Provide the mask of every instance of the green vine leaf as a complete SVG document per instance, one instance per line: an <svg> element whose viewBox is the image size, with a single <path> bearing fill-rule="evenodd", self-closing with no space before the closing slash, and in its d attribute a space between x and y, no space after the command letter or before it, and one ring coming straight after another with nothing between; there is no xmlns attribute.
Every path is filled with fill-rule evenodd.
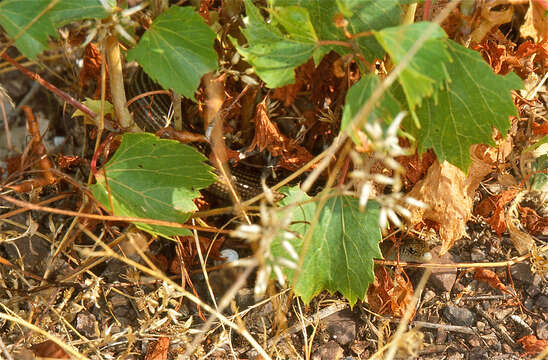
<svg viewBox="0 0 548 360"><path fill-rule="evenodd" d="M444 81L450 80L446 67L451 61L445 40L447 36L439 26L424 22L388 28L375 32L375 36L379 42L388 53L394 64L399 64L412 47L429 26L435 26L435 30L430 37L413 57L400 74L398 79L403 89L408 103L409 109L413 112L416 106L420 105L423 98L433 96L443 85Z"/></svg>
<svg viewBox="0 0 548 360"><path fill-rule="evenodd" d="M194 94L199 85L201 79L204 74L217 69L217 54L214 49L215 33L206 25L201 17L190 7L182 7L173 6L159 16L141 38L137 46L128 52L128 59L137 61L149 76L165 88L170 88L190 99L195 99Z"/></svg>
<svg viewBox="0 0 548 360"><path fill-rule="evenodd" d="M74 21L92 18L101 19L110 15L110 14L101 3L99 0L62 0L51 10L51 18L57 27L62 26ZM106 2L111 4L109 6L113 7L117 4L110 0Z"/></svg>
<svg viewBox="0 0 548 360"><path fill-rule="evenodd" d="M48 45L49 37L57 38L57 28L72 21L88 18L103 18L109 15L98 0L61 0L51 9L45 13L35 22L16 40L15 44L19 50L27 57L31 59L36 59L37 55L46 49ZM0 24L4 29L10 38L14 38L23 29L51 3L51 0L5 0L0 3Z"/></svg>
<svg viewBox="0 0 548 360"><path fill-rule="evenodd" d="M384 0L380 1L376 0L337 0L338 5L341 12L348 14L349 20L349 31L353 34L358 34L370 31L375 31L400 25L402 16L401 5L406 2L403 0ZM360 49L369 62L373 62L376 59L384 58L385 52L374 36L361 36L355 39Z"/></svg>
<svg viewBox="0 0 548 360"><path fill-rule="evenodd" d="M335 26L334 18L344 12L349 18L349 31L355 34L397 25L401 17L400 0L385 0L381 1L369 0L312 0L304 2L300 0L269 0L270 23L266 23L259 9L249 0L245 0L246 15L246 27L241 30L248 42L247 46L240 45L232 38L233 43L239 52L254 68L257 74L271 89L294 83L294 69L313 57L315 64L319 63L324 55L334 50L343 55L350 53L350 43L342 31ZM376 58L382 58L385 52L373 36L360 36L354 40L368 61L372 61ZM349 45L345 46L335 44L322 44L322 41L340 41Z"/></svg>
<svg viewBox="0 0 548 360"><path fill-rule="evenodd" d="M181 223L185 223L196 208L192 200L199 196L199 191L213 183L215 176L211 171L212 168L204 163L205 157L193 148L173 140L158 139L153 134L145 133L127 133L122 136L122 142L115 154L104 166L96 176L97 183L91 186L92 194L103 206L116 215L154 219ZM138 227L153 234L166 237L191 234L188 230L184 229L138 223ZM114 209L109 208L111 199Z"/></svg>
<svg viewBox="0 0 548 360"><path fill-rule="evenodd" d="M432 147L440 161L446 160L457 166L466 172L471 162L469 151L471 145L480 143L494 145L491 135L493 126L505 136L510 126L509 116L517 116L517 111L512 100L511 90L522 88L522 81L514 72L504 76L495 75L478 52L466 48L450 40L447 43L450 56L454 61L446 65L450 80L444 82L444 90L438 92L437 96L424 99L422 105L416 109L416 113L421 122L422 129L418 129L413 122L407 118L404 123L404 127L417 139L418 151L422 153Z"/></svg>
<svg viewBox="0 0 548 360"><path fill-rule="evenodd" d="M276 19L280 20L286 34L272 24L266 24L258 8L253 5L250 0L245 0L246 12L246 26L242 31L249 43L247 47L239 46L234 38L230 38L238 51L253 67L258 76L271 88L281 87L295 82L294 69L309 60L316 46L316 37L306 9L302 8L292 7L282 10L277 14ZM296 22L293 24L283 19L289 12L293 12L292 19ZM306 30L302 32L297 29L300 27Z"/></svg>
<svg viewBox="0 0 548 360"><path fill-rule="evenodd" d="M366 74L359 81L351 86L347 93L345 100L345 104L341 124L341 131L345 131L353 119L360 110L363 105L371 95L379 83L378 76L371 74ZM389 91L386 91L378 104L373 109L369 116L368 121L371 122L378 119L380 123L388 124L390 119L392 119L406 106L401 104L399 98ZM350 134L355 142L358 140L354 135L354 131L351 131Z"/></svg>
<svg viewBox="0 0 548 360"><path fill-rule="evenodd" d="M328 200L321 210L320 216L314 228L311 240L306 253L300 255L305 257L294 286L295 292L307 303L316 295L323 290L327 290L332 293L337 291L347 298L350 304L354 305L358 299L364 299L369 286L374 280L373 267L374 263L373 258L383 258L378 245L381 238L381 233L378 225L379 207L375 201L369 201L365 212L360 212L358 208L358 199L346 196L337 196ZM297 236L280 236L276 238L271 247L273 255L280 258L291 258L282 243L287 240L299 254L303 251L302 239L310 229L317 206L317 202L305 202L311 199L297 187L289 189L285 188L286 198L279 204L282 206L297 202L303 204L293 209L289 231ZM283 272L289 279L293 279L295 275L294 270L288 267L283 267Z"/></svg>

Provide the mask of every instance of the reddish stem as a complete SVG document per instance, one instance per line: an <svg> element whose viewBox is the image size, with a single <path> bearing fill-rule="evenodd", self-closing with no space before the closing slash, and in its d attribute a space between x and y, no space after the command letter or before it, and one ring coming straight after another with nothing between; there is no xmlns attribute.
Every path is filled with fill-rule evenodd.
<svg viewBox="0 0 548 360"><path fill-rule="evenodd" d="M80 110L88 116L94 119L98 116L93 111L75 99L67 93L59 89L39 76L39 75L29 70L22 66L6 54L0 55L7 61L14 66L24 74L30 78L36 81L41 85L56 94L71 105L76 108Z"/></svg>

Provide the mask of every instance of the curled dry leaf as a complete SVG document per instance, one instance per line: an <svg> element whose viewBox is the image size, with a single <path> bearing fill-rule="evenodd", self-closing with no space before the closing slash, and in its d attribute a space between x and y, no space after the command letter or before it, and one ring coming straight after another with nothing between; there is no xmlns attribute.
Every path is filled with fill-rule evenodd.
<svg viewBox="0 0 548 360"><path fill-rule="evenodd" d="M539 216L537 212L533 209L529 207L524 206L524 207L519 206L519 211L522 215L521 220L522 224L529 233L533 235L537 235L548 231L548 217L543 217Z"/></svg>
<svg viewBox="0 0 548 360"><path fill-rule="evenodd" d="M280 157L279 166L290 170L297 170L308 162L314 157L304 148L296 143L293 139L288 138L281 133L278 128L269 118L265 99L261 103L257 105L257 111L255 119L255 135L248 151L253 151L256 147L261 151L268 149L274 157Z"/></svg>
<svg viewBox="0 0 548 360"><path fill-rule="evenodd" d="M168 352L170 343L170 339L167 337L160 337L157 341L151 344L148 348L145 358L145 360L168 360Z"/></svg>
<svg viewBox="0 0 548 360"><path fill-rule="evenodd" d="M505 142L500 142L501 151L484 145L475 145L470 148L472 163L466 176L460 169L445 161L442 165L437 161L430 167L425 178L415 185L408 195L427 204L428 209L416 208L411 208L410 223L415 224L425 220L430 220L439 224L439 234L442 241L440 255L444 254L451 248L455 241L465 235L465 226L472 213L473 199L475 192L483 178L492 171L494 164L507 156Z"/></svg>
<svg viewBox="0 0 548 360"><path fill-rule="evenodd" d="M525 351L525 355L534 355L538 354L544 350L547 346L547 340L539 339L534 335L527 335L517 340L517 343L521 345Z"/></svg>
<svg viewBox="0 0 548 360"><path fill-rule="evenodd" d="M445 254L451 247L456 240L462 237L465 233L465 225L471 215L472 203L472 199L468 194L466 190L467 186L466 178L463 172L455 166L445 162L441 165L437 160L429 169L425 178L417 183L408 195L429 205L427 209L413 208L411 219L412 223L418 223L424 218L437 222L440 226L439 234L442 241L441 255Z"/></svg>
<svg viewBox="0 0 548 360"><path fill-rule="evenodd" d="M513 293L509 291L507 287L501 282L496 273L490 270L483 268L475 268L474 279L486 283L493 288L500 290L512 296L513 296Z"/></svg>
<svg viewBox="0 0 548 360"><path fill-rule="evenodd" d="M497 0L484 4L481 10L481 16L483 19L479 22L479 26L472 32L471 37L472 42L480 42L493 28L497 26L511 21L513 14L513 7L509 7L505 9L499 10L499 6L505 4L508 0Z"/></svg>
<svg viewBox="0 0 548 360"><path fill-rule="evenodd" d="M312 59L295 69L295 83L278 88L274 90L273 98L278 100L283 101L285 107L288 107L292 105L297 95L306 85L310 81L314 68L314 63Z"/></svg>
<svg viewBox="0 0 548 360"><path fill-rule="evenodd" d="M33 345L31 349L37 357L56 359L70 359L69 355L57 344L51 340L47 340L43 342Z"/></svg>
<svg viewBox="0 0 548 360"><path fill-rule="evenodd" d="M101 53L97 47L94 43L89 43L85 48L82 68L80 72L80 86L82 89L85 88L88 83L94 80L96 85L96 89L93 98L96 99L100 98L101 85L101 66L103 61L102 58ZM107 98L109 97L108 94L108 80L107 83ZM108 70L105 68L105 69L108 75Z"/></svg>
<svg viewBox="0 0 548 360"><path fill-rule="evenodd" d="M514 199L519 190L516 189L509 189L499 194L488 197L482 200L476 207L476 213L485 218L492 228L497 234L500 237L503 232L507 229L505 218L505 206Z"/></svg>
<svg viewBox="0 0 548 360"><path fill-rule="evenodd" d="M529 0L529 8L525 16L525 21L520 29L521 37L524 38L531 37L536 42L542 39L548 39L548 1L544 0Z"/></svg>
<svg viewBox="0 0 548 360"><path fill-rule="evenodd" d="M395 270L393 276L388 272L384 266L377 266L375 269L375 281L369 288L367 292L368 303L373 311L379 314L391 314L396 317L402 317L405 312L407 307L412 301L414 291L413 286L407 277L402 268ZM416 313L414 311L410 318L412 319Z"/></svg>
<svg viewBox="0 0 548 360"><path fill-rule="evenodd" d="M510 236L510 238L515 248L521 256L526 253L533 247L534 241L531 235L527 233L522 231L518 228L519 220L518 204L522 201L525 192L521 192L516 195L513 201L506 214L505 220Z"/></svg>

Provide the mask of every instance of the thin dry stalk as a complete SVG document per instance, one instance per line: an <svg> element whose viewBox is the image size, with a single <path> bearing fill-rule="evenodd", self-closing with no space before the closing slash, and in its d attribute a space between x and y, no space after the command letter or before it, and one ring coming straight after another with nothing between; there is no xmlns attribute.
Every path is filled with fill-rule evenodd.
<svg viewBox="0 0 548 360"><path fill-rule="evenodd" d="M32 331L37 333L43 336L52 341L76 359L83 360L89 360L87 357L78 352L78 350L64 342L59 338L26 321L18 317L9 315L4 313L0 313L0 318L20 325L27 328Z"/></svg>
<svg viewBox="0 0 548 360"><path fill-rule="evenodd" d="M123 262L130 266L134 267L142 272L165 282L188 299L201 307L206 311L213 315L208 321L217 318L226 325L236 331L250 343L264 359L272 359L249 333L246 329L240 329L237 324L231 321L223 315L195 296L184 289L179 285L166 276L149 260L151 267L147 267L137 262L117 254L107 245L87 229L80 225L78 225L81 231L96 242L104 251L91 253L88 255L97 256L108 256ZM230 296L230 291L226 294ZM146 262L146 256L144 259Z"/></svg>

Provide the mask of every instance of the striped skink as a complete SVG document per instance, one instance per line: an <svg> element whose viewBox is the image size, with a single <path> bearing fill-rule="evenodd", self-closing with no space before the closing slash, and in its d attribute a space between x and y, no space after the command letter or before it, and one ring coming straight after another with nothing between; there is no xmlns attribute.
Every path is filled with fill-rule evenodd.
<svg viewBox="0 0 548 360"><path fill-rule="evenodd" d="M163 94L156 94L139 99L132 103L129 109L133 114L135 122L144 130L150 132L155 132L165 127L167 115L171 106L171 99L169 95ZM235 190L243 200L247 200L256 196L263 192L261 182L260 172L255 168L240 164L230 169ZM148 77L143 70L139 68L133 76L127 89L128 97L132 98L141 94L158 90L163 90L161 86ZM229 189L225 181L220 179L205 190L205 191L225 201L231 200ZM207 156L207 147L205 143L192 145ZM275 198L279 198L279 194L275 194Z"/></svg>

